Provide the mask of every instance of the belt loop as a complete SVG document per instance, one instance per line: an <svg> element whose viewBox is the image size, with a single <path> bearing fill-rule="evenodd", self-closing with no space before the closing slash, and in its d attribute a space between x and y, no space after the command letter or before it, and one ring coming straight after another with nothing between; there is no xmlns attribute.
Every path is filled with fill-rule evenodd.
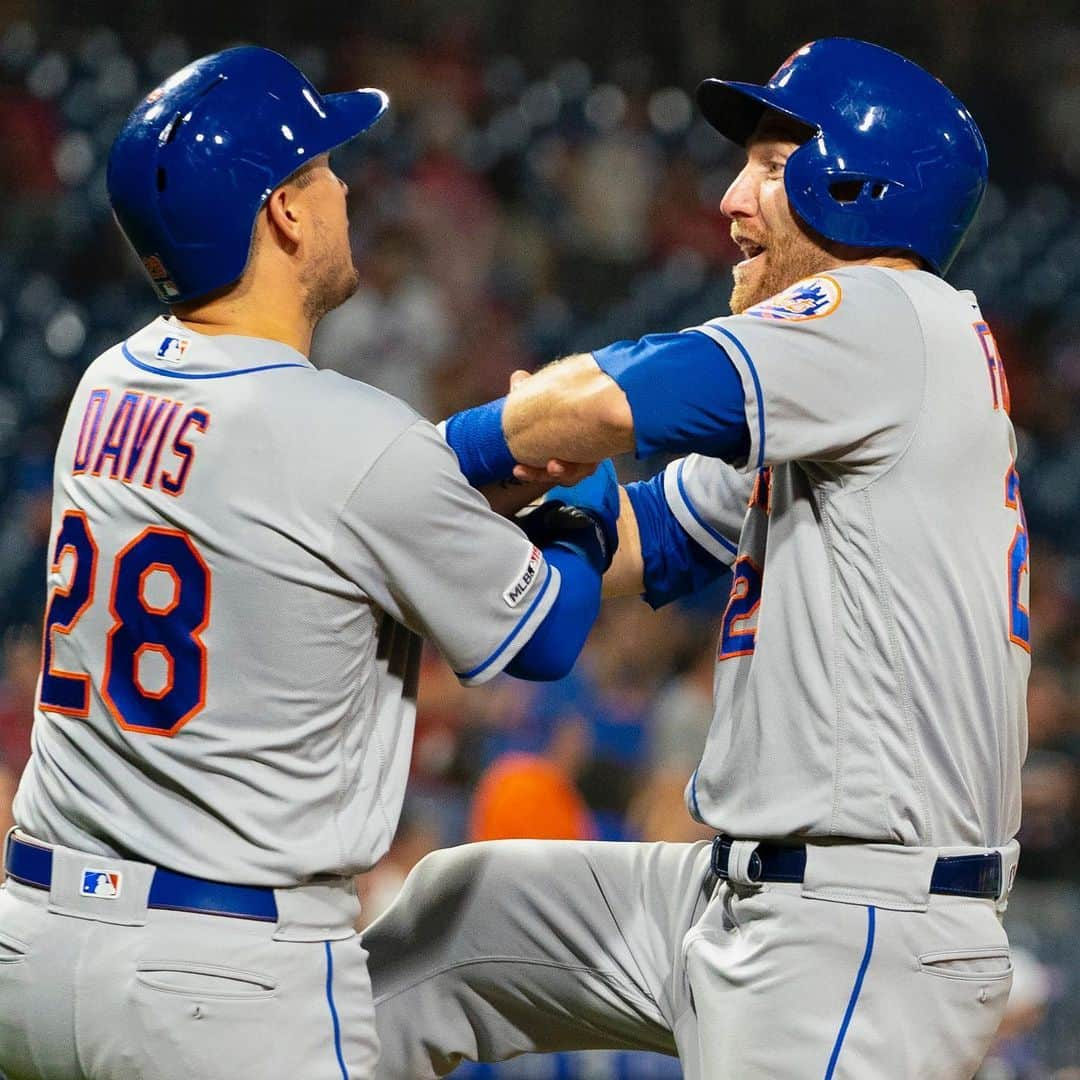
<svg viewBox="0 0 1080 1080"><path fill-rule="evenodd" d="M742 885L760 885L762 871L761 857L757 853L758 841L746 840L735 840L731 843L727 866L727 876L729 880Z"/></svg>

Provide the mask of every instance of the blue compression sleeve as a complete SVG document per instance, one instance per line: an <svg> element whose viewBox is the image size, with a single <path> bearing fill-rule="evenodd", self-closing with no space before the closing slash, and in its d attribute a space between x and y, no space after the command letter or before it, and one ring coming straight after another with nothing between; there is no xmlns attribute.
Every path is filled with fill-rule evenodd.
<svg viewBox="0 0 1080 1080"><path fill-rule="evenodd" d="M457 456L461 470L471 485L478 488L510 477L516 463L510 451L502 429L502 415L506 397L454 414L446 422L446 440Z"/></svg>
<svg viewBox="0 0 1080 1080"><path fill-rule="evenodd" d="M648 335L637 341L618 341L592 353L599 367L614 379L627 396L633 418L637 458L643 458L659 452L686 453L694 451L734 463L743 461L749 453L750 441L745 412L745 398L741 378L724 349L704 333L690 331L681 333Z"/></svg>
<svg viewBox="0 0 1080 1080"><path fill-rule="evenodd" d="M597 570L574 548L557 543L544 549L545 559L558 570L561 577L560 590L555 602L532 636L505 668L507 673L518 678L533 681L548 681L561 678L570 672L600 609L601 577Z"/></svg>
<svg viewBox="0 0 1080 1080"><path fill-rule="evenodd" d="M671 511L664 493L664 474L660 473L649 480L626 485L626 490L636 516L644 567L644 598L654 609L680 597L701 590L730 569L701 546L683 529Z"/></svg>

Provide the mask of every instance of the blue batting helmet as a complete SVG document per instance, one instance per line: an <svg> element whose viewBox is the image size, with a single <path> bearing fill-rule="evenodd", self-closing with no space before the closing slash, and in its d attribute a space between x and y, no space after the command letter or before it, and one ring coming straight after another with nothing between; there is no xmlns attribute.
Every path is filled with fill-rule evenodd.
<svg viewBox="0 0 1080 1080"><path fill-rule="evenodd" d="M789 157L785 169L785 187L791 206L803 221L827 239L854 246L903 248L918 254L939 274L943 274L954 257L983 197L988 175L988 155L982 135L968 110L942 83L914 63L885 48L850 38L826 38L806 44L791 56L764 86L709 78L698 87L697 100L706 119L725 136L744 146L767 109L806 125L813 134Z"/></svg>
<svg viewBox="0 0 1080 1080"><path fill-rule="evenodd" d="M191 300L236 281L246 267L257 214L272 190L312 158L332 150L370 127L387 108L388 98L381 90L367 89L321 96L303 74L282 56L263 48L245 45L195 60L152 91L129 116L110 150L107 180L109 197L119 223L148 272L159 299L170 304Z"/></svg>

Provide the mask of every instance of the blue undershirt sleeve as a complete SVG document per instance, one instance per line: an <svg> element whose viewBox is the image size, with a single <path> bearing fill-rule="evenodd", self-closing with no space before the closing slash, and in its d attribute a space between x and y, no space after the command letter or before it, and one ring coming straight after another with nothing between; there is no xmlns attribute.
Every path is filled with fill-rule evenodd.
<svg viewBox="0 0 1080 1080"><path fill-rule="evenodd" d="M601 596L601 575L582 553L573 547L558 542L542 550L547 561L558 570L561 578L560 590L555 602L528 641L505 668L507 673L518 678L533 681L548 681L561 678L570 672L599 612Z"/></svg>
<svg viewBox="0 0 1080 1080"><path fill-rule="evenodd" d="M696 452L740 464L749 454L750 438L746 420L744 391L740 376L723 347L702 332L690 331L679 333L649 335L636 341L618 341L592 353L599 367L615 380L626 395L633 415L636 457L643 458L659 452L680 453Z"/></svg>
<svg viewBox="0 0 1080 1080"><path fill-rule="evenodd" d="M730 569L689 536L672 513L664 494L664 476L662 472L649 480L627 484L626 491L633 508L637 522L644 568L644 599L654 608L658 608L678 598L701 590Z"/></svg>

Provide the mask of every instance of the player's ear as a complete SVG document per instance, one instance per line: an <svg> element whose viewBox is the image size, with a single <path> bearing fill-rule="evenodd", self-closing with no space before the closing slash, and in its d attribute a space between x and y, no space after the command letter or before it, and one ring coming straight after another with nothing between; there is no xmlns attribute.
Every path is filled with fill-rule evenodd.
<svg viewBox="0 0 1080 1080"><path fill-rule="evenodd" d="M282 185L272 191L265 205L267 221L271 231L290 252L300 243L302 231L296 191L290 185Z"/></svg>

